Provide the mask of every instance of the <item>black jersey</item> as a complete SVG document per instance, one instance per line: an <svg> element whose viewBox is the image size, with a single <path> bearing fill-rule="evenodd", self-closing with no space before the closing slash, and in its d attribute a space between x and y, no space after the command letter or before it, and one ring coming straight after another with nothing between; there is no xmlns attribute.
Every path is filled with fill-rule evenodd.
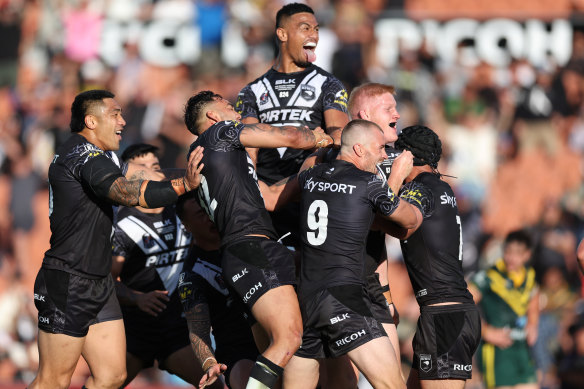
<svg viewBox="0 0 584 389"><path fill-rule="evenodd" d="M275 125L307 126L312 129L319 127L325 128L324 111L332 109L347 113L347 93L342 83L329 73L315 65L311 65L302 71L294 73L281 73L271 69L263 75L243 88L239 94L235 108L244 118L251 117L257 118L259 122ZM257 166L258 176L264 181L271 184L298 172L301 165L310 152L282 147L277 149L261 149L258 155Z"/></svg>
<svg viewBox="0 0 584 389"><path fill-rule="evenodd" d="M90 278L99 278L107 276L111 270L111 241L113 214L112 203L106 198L107 190L113 181L122 175L120 168L113 162L111 153L105 152L89 142L80 134L74 134L58 149L49 169L49 208L51 235L50 248L45 254L42 265L46 268L58 269Z"/></svg>
<svg viewBox="0 0 584 389"><path fill-rule="evenodd" d="M322 163L299 174L299 183L302 191L301 216L302 261L299 294L301 298L307 297L313 292L333 286L347 284L364 284L364 259L366 238L377 210L387 216L392 214L400 202L385 182L374 174L361 170L351 163L339 159L329 163Z"/></svg>
<svg viewBox="0 0 584 389"><path fill-rule="evenodd" d="M249 350L257 352L251 331L246 316L245 309L238 296L231 294L228 289L222 275L221 260L219 250L207 251L195 245L187 261L185 261L179 287L182 294L183 306L190 306L187 300L196 301L197 303L204 302L208 305L212 331L216 344L216 358L221 361L231 361L233 356L241 353L242 350Z"/></svg>
<svg viewBox="0 0 584 389"><path fill-rule="evenodd" d="M120 276L120 281L130 288L142 292L148 292L156 290L167 290L170 297L175 292L183 262L187 256L192 238L190 233L185 228L176 214L174 206L168 206L160 213L144 213L135 208L125 207L120 207L115 226L113 241L113 255L125 257Z"/></svg>
<svg viewBox="0 0 584 389"><path fill-rule="evenodd" d="M439 178L438 174L428 173L421 173L412 181L404 185L400 191L400 197L408 201L419 208L422 212L424 219L421 225L407 240L401 241L401 246L406 265L416 298L420 306L444 302L473 302L472 297L467 288L462 268L462 230L455 196L450 186Z"/></svg>
<svg viewBox="0 0 584 389"><path fill-rule="evenodd" d="M365 274L368 275L375 273L380 263L386 259L385 238L385 233L381 231L376 231L370 230L367 236L365 263ZM380 163L378 168L380 173L379 176L386 181L391 169L391 166L396 156L394 152L395 149L391 146L386 145L385 150L388 156L392 156ZM322 162L331 162L336 159L341 149L329 149L324 155Z"/></svg>
<svg viewBox="0 0 584 389"><path fill-rule="evenodd" d="M264 202L258 185L256 172L253 163L239 139L240 133L244 127L242 123L235 121L223 121L213 125L207 130L191 145L190 152L198 146L204 146L203 164L201 182L197 192L200 203L216 226L219 232L223 246L243 236L253 234L265 235L276 240L276 234L269 215L265 208Z"/></svg>

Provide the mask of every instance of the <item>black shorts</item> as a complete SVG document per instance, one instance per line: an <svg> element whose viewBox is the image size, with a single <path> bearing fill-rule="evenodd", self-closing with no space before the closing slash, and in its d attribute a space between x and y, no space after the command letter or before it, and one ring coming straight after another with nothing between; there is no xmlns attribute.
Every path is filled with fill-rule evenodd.
<svg viewBox="0 0 584 389"><path fill-rule="evenodd" d="M371 303L365 290L361 285L341 285L317 292L310 298L300 303L303 320L304 330L301 347L297 351L295 355L305 358L319 359L340 356L372 340L383 336L387 336L381 324L373 317L370 309Z"/></svg>
<svg viewBox="0 0 584 389"><path fill-rule="evenodd" d="M413 362L413 368L417 368L420 380L449 379L470 379L472 375L472 357L480 342L481 326L479 311L475 304L459 304L435 306L422 306L420 310L420 316L418 320L416 333L413 340L414 357Z"/></svg>
<svg viewBox="0 0 584 389"><path fill-rule="evenodd" d="M221 261L224 279L231 288L236 291L246 305L250 309L261 296L270 290L285 285L296 285L294 258L292 254L286 247L276 241L260 237L246 237L245 239L229 245L223 249Z"/></svg>
<svg viewBox="0 0 584 389"><path fill-rule="evenodd" d="M34 288L34 299L35 305L38 310L38 328L46 332L57 334L63 334L75 337L83 337L87 335L90 325L102 322L121 319L122 315L118 301L116 297L113 280L111 275L98 279L85 278L68 272L41 267L36 278Z"/></svg>
<svg viewBox="0 0 584 389"><path fill-rule="evenodd" d="M383 290L379 281L379 274L374 273L366 277L366 286L367 292L371 301L371 311L375 319L381 323L394 324L394 321L387 300L383 294Z"/></svg>
<svg viewBox="0 0 584 389"><path fill-rule="evenodd" d="M144 363L144 367L148 367L153 366L154 360L158 361L161 368L164 368L164 361L173 353L185 347L190 347L189 333L187 323L183 315L182 308L177 298L171 298L166 310L157 317L150 316L134 307L123 308L123 314L127 345L127 351L138 358Z"/></svg>

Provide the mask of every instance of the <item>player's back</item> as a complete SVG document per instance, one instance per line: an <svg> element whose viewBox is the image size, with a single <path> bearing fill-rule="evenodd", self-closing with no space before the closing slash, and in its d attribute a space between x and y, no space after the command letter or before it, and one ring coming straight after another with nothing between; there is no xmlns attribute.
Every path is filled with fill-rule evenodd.
<svg viewBox="0 0 584 389"><path fill-rule="evenodd" d="M403 196L404 191L410 191L409 197L423 197L420 201L427 205L422 225L406 240L400 242L414 291L419 304L424 305L451 301L472 302L472 297L467 289L462 268L462 241L461 224L455 196L450 186L433 173L421 173L412 182L405 185L399 193Z"/></svg>
<svg viewBox="0 0 584 389"><path fill-rule="evenodd" d="M241 122L223 121L212 126L201 135L191 146L191 151L199 145L204 147L202 177L198 192L199 203L215 224L221 237L222 246L243 236L252 234L265 235L271 238L276 237L269 215L265 208L257 181L257 177L253 163L239 140L239 135L244 126Z"/></svg>
<svg viewBox="0 0 584 389"><path fill-rule="evenodd" d="M369 183L379 180L374 174L360 170L353 164L339 159L328 163L322 163L300 174L299 179L302 190L301 213L302 265L299 294L302 298L318 290L336 285L349 284L363 284L363 262L366 238L375 214L370 198Z"/></svg>

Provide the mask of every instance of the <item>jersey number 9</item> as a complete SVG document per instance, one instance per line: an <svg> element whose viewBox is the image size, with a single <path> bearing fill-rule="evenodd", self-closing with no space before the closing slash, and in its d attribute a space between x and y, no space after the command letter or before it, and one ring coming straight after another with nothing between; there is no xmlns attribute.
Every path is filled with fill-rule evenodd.
<svg viewBox="0 0 584 389"><path fill-rule="evenodd" d="M321 200L316 200L311 203L308 210L307 221L308 228L313 231L307 231L307 240L311 245L316 246L323 244L326 239L327 235L328 213L328 207L325 201Z"/></svg>

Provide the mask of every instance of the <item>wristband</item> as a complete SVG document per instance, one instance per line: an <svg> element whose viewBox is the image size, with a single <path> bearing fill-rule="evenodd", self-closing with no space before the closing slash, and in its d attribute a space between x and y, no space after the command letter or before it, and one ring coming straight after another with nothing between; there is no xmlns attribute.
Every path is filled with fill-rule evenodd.
<svg viewBox="0 0 584 389"><path fill-rule="evenodd" d="M205 372L207 372L207 370L216 364L217 364L217 360L213 357L209 357L207 358L206 358L202 365L202 370ZM210 361L211 362L208 367L204 366Z"/></svg>

